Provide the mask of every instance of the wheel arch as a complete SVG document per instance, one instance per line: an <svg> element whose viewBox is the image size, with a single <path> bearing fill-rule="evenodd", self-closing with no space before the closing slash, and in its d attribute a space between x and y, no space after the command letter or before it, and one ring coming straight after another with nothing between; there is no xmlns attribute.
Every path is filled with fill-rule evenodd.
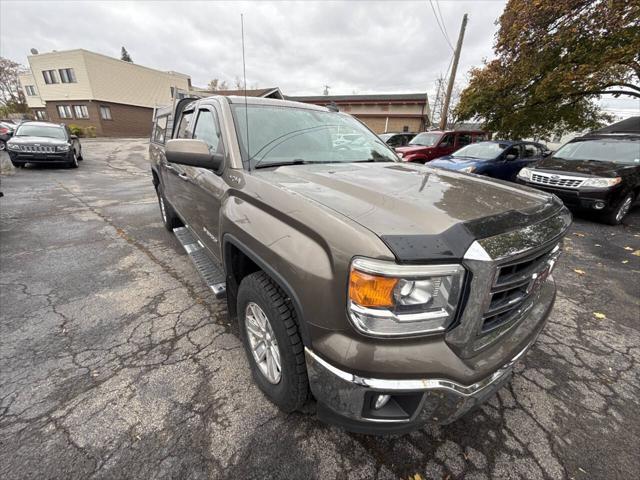
<svg viewBox="0 0 640 480"><path fill-rule="evenodd" d="M257 253L231 234L225 234L222 240L223 265L225 270L227 287L227 301L230 317L237 317L237 298L238 288L242 279L248 275L257 271L263 271L280 287L290 300L296 313L297 323L304 346L311 345L309 330L304 320L304 312L299 297L289 282L276 270L260 257Z"/></svg>

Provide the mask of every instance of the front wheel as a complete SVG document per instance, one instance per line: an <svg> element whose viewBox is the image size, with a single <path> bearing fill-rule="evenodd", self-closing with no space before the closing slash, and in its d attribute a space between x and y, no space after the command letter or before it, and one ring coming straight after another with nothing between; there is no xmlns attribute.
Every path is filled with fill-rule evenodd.
<svg viewBox="0 0 640 480"><path fill-rule="evenodd" d="M23 162L11 161L12 165L17 168L23 168L25 164L25 162Z"/></svg>
<svg viewBox="0 0 640 480"><path fill-rule="evenodd" d="M73 151L72 156L72 160L68 163L68 167L71 168L78 168L78 158L75 152L76 151Z"/></svg>
<svg viewBox="0 0 640 480"><path fill-rule="evenodd" d="M241 336L250 365L254 380L266 396L283 411L291 412L301 408L305 403L309 394L309 388L305 362L304 347L298 329L295 311L289 299L274 281L263 272L256 272L244 278L239 286L237 305Z"/></svg>
<svg viewBox="0 0 640 480"><path fill-rule="evenodd" d="M0 140L0 151L5 151L6 149L6 142L4 140Z"/></svg>
<svg viewBox="0 0 640 480"><path fill-rule="evenodd" d="M628 193L624 198L617 208L605 215L604 220L607 223L611 225L617 225L621 223L623 219L629 211L633 203L634 199L633 193Z"/></svg>

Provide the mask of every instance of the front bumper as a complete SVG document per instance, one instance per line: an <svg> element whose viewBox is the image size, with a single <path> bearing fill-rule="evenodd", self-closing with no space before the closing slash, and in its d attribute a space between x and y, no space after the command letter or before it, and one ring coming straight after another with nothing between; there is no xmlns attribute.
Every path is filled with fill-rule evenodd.
<svg viewBox="0 0 640 480"><path fill-rule="evenodd" d="M465 385L446 378L393 379L366 378L341 370L325 360L309 349L305 349L307 368L311 389L318 403L318 417L326 422L336 424L347 430L368 434L403 433L417 429L428 423L447 424L454 421L496 393L510 378L514 365L532 346L545 323L555 300L555 282L549 277L542 287L536 305L522 321L535 326L534 332L508 361L494 372L470 385ZM387 414L375 411L371 404L379 394L390 395L395 404L391 406Z"/></svg>
<svg viewBox="0 0 640 480"><path fill-rule="evenodd" d="M13 151L8 151L11 161L16 162L20 162L36 164L43 164L68 163L72 161L73 157L72 158L73 150L66 151L68 152L46 153L37 153Z"/></svg>
<svg viewBox="0 0 640 480"><path fill-rule="evenodd" d="M567 207L576 209L601 210L610 210L617 208L623 196L620 193L619 185L609 188L571 189L554 187L531 182L518 178L517 182L528 187L544 191L556 195Z"/></svg>

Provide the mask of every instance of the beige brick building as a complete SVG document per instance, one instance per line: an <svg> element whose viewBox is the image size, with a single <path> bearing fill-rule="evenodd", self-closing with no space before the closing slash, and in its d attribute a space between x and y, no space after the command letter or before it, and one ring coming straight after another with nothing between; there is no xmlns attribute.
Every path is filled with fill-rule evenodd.
<svg viewBox="0 0 640 480"><path fill-rule="evenodd" d="M319 105L326 105L335 103L339 110L357 117L376 133L395 132L417 132L424 131L426 127L430 126L430 113L427 93L415 93L413 94L384 94L362 95L331 95L286 97L290 100Z"/></svg>
<svg viewBox="0 0 640 480"><path fill-rule="evenodd" d="M21 75L20 80L30 110L36 118L59 123L73 124L83 127L94 126L98 136L146 136L150 134L154 107L171 104L174 90L190 91L191 87L190 77L181 73L160 71L81 49L64 51L36 54L28 57L30 71Z"/></svg>

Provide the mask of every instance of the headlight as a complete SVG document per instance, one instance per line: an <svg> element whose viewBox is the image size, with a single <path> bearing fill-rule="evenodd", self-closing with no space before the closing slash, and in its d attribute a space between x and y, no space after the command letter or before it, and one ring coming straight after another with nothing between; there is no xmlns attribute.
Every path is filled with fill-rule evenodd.
<svg viewBox="0 0 640 480"><path fill-rule="evenodd" d="M475 166L470 166L465 168L464 168L459 171L467 173L471 173L475 172L476 168Z"/></svg>
<svg viewBox="0 0 640 480"><path fill-rule="evenodd" d="M524 167L526 168L523 168L519 171L517 176L520 178L528 180L531 180L532 174L533 173L531 169Z"/></svg>
<svg viewBox="0 0 640 480"><path fill-rule="evenodd" d="M69 151L70 146L68 145L58 145L60 146L56 146L56 151L63 152Z"/></svg>
<svg viewBox="0 0 640 480"><path fill-rule="evenodd" d="M609 178L599 178L595 177L593 178L588 178L582 183L581 187L588 187L603 188L615 186L621 182L621 177Z"/></svg>
<svg viewBox="0 0 640 480"><path fill-rule="evenodd" d="M9 150L18 151L20 150L20 145L12 143L7 143L7 147Z"/></svg>
<svg viewBox="0 0 640 480"><path fill-rule="evenodd" d="M355 258L351 264L349 281L348 304L349 315L356 329L367 335L376 336L404 336L430 334L444 331L453 320L462 290L465 269L460 265L399 265L393 262L362 258Z"/></svg>

